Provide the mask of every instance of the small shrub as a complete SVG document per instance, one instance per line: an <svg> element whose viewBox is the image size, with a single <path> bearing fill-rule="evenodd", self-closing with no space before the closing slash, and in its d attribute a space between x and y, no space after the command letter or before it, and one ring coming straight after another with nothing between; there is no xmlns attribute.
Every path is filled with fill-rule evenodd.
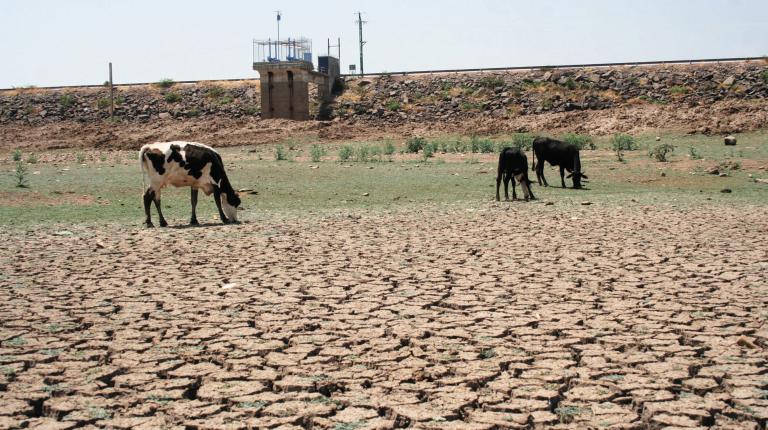
<svg viewBox="0 0 768 430"><path fill-rule="evenodd" d="M106 154L102 153L101 153L99 158L102 163L103 163L107 161L107 157Z"/></svg>
<svg viewBox="0 0 768 430"><path fill-rule="evenodd" d="M109 80L105 80L103 84L104 87L108 87L110 86L110 82Z"/></svg>
<svg viewBox="0 0 768 430"><path fill-rule="evenodd" d="M691 159L695 160L699 160L703 158L699 151L695 148L693 146L689 146L689 154Z"/></svg>
<svg viewBox="0 0 768 430"><path fill-rule="evenodd" d="M387 140L384 145L383 153L389 156L394 154L396 150L396 148L393 142L389 140Z"/></svg>
<svg viewBox="0 0 768 430"><path fill-rule="evenodd" d="M767 87L768 85L768 70L764 70L761 74L761 79L762 77L763 82Z"/></svg>
<svg viewBox="0 0 768 430"><path fill-rule="evenodd" d="M459 153L465 153L467 150L467 143L459 139L454 142L453 146L454 152Z"/></svg>
<svg viewBox="0 0 768 430"><path fill-rule="evenodd" d="M212 98L219 98L225 95L226 91L222 87L216 85L209 87L207 90L207 95Z"/></svg>
<svg viewBox="0 0 768 430"><path fill-rule="evenodd" d="M688 93L690 89L686 88L688 87L676 85L678 86L673 86L669 89L669 93L673 95L683 95Z"/></svg>
<svg viewBox="0 0 768 430"><path fill-rule="evenodd" d="M322 157L326 154L325 150L322 146L315 144L311 146L310 151L310 156L312 161L315 162L320 162Z"/></svg>
<svg viewBox="0 0 768 430"><path fill-rule="evenodd" d="M577 88L577 84L576 83L573 79L569 77L562 85L564 87L570 90L573 90Z"/></svg>
<svg viewBox="0 0 768 430"><path fill-rule="evenodd" d="M475 153L479 152L480 144L480 139L476 136L474 135L470 137L469 150L471 153Z"/></svg>
<svg viewBox="0 0 768 430"><path fill-rule="evenodd" d="M125 98L123 95L117 95L115 98L115 105L119 105L124 103L126 99Z"/></svg>
<svg viewBox="0 0 768 430"><path fill-rule="evenodd" d="M419 137L411 137L406 142L406 152L411 153L418 153L423 147L426 143L426 139Z"/></svg>
<svg viewBox="0 0 768 430"><path fill-rule="evenodd" d="M105 109L111 106L111 102L109 98L100 98L97 103L98 110L99 109Z"/></svg>
<svg viewBox="0 0 768 430"><path fill-rule="evenodd" d="M531 150L533 142L535 138L532 134L526 133L517 133L512 136L513 138L513 146L525 151Z"/></svg>
<svg viewBox="0 0 768 430"><path fill-rule="evenodd" d="M383 150L380 146L371 146L370 148L370 152L371 160L380 162L383 161L383 156L382 158Z"/></svg>
<svg viewBox="0 0 768 430"><path fill-rule="evenodd" d="M494 88L504 86L505 82L502 77L496 76L486 76L480 79L479 85L488 88Z"/></svg>
<svg viewBox="0 0 768 430"><path fill-rule="evenodd" d="M256 106L252 105L248 105L250 106L246 106L243 110L246 115L252 116L256 115L259 111L259 110Z"/></svg>
<svg viewBox="0 0 768 430"><path fill-rule="evenodd" d="M355 155L355 157L356 161L361 162L368 162L369 160L370 153L370 149L368 145L362 144L356 148Z"/></svg>
<svg viewBox="0 0 768 430"><path fill-rule="evenodd" d="M200 111L196 108L192 108L185 112L185 115L188 117L197 117L200 115Z"/></svg>
<svg viewBox="0 0 768 430"><path fill-rule="evenodd" d="M591 136L587 135L583 135L571 133L563 135L562 139L564 142L572 144L576 146L579 150L588 149L592 150L596 149L596 145L595 145Z"/></svg>
<svg viewBox="0 0 768 430"><path fill-rule="evenodd" d="M423 146L422 151L422 153L424 161L427 161L427 159L433 157L434 155L436 145L433 143L427 143Z"/></svg>
<svg viewBox="0 0 768 430"><path fill-rule="evenodd" d="M637 150L638 148L637 144L635 140L632 136L624 134L614 134L611 139L612 149L617 150L626 151Z"/></svg>
<svg viewBox="0 0 768 430"><path fill-rule="evenodd" d="M28 186L27 179L26 174L27 176L27 169L22 161L17 161L14 173L14 178L16 183L16 187L23 188L27 188Z"/></svg>
<svg viewBox="0 0 768 430"><path fill-rule="evenodd" d="M491 140L487 139L483 139L479 141L479 148L478 148L480 153L491 153L495 152L495 146L493 142Z"/></svg>
<svg viewBox="0 0 768 430"><path fill-rule="evenodd" d="M166 89L171 87L176 83L172 80L174 79L166 78L165 78L156 83L158 87Z"/></svg>
<svg viewBox="0 0 768 430"><path fill-rule="evenodd" d="M675 148L672 144L665 143L656 146L649 151L649 156L655 159L660 162L664 162L668 161L667 156L673 152Z"/></svg>
<svg viewBox="0 0 768 430"><path fill-rule="evenodd" d="M38 157L36 154L32 153L28 156L27 161L30 164L36 164L38 161Z"/></svg>
<svg viewBox="0 0 768 430"><path fill-rule="evenodd" d="M218 99L218 103L221 105L229 104L233 102L234 101L234 97L228 94Z"/></svg>
<svg viewBox="0 0 768 430"><path fill-rule="evenodd" d="M76 102L76 100L74 96L68 94L64 95L62 95L59 99L60 106L66 109L72 107Z"/></svg>
<svg viewBox="0 0 768 430"><path fill-rule="evenodd" d="M175 92L170 92L166 94L164 98L167 103L175 103L180 102L182 98L181 95Z"/></svg>
<svg viewBox="0 0 768 430"><path fill-rule="evenodd" d="M15 162L20 161L22 158L22 152L18 149L17 149L13 151L12 156L12 160Z"/></svg>
<svg viewBox="0 0 768 430"><path fill-rule="evenodd" d="M396 100L392 100L388 102L387 102L386 106L389 110L393 111L397 111L401 108L401 104L397 101Z"/></svg>
<svg viewBox="0 0 768 430"><path fill-rule="evenodd" d="M489 359L494 357L498 354L496 352L493 348L489 348L480 352L480 355L479 353L481 359Z"/></svg>
<svg viewBox="0 0 768 430"><path fill-rule="evenodd" d="M275 160L278 161L285 161L289 158L287 158L287 153L285 149L282 145L277 145L275 149Z"/></svg>
<svg viewBox="0 0 768 430"><path fill-rule="evenodd" d="M83 164L85 161L86 157L84 153L82 152L78 152L74 154L76 155L75 156L77 164Z"/></svg>
<svg viewBox="0 0 768 430"><path fill-rule="evenodd" d="M340 161L345 162L343 161L348 161L352 156L354 152L354 150L352 146L348 145L343 145L339 150L338 154L339 158Z"/></svg>

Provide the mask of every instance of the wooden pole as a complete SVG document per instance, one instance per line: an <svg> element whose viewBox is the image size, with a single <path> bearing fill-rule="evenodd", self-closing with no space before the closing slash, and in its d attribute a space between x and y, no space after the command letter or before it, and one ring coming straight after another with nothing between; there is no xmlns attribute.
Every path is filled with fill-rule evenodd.
<svg viewBox="0 0 768 430"><path fill-rule="evenodd" d="M112 64L110 61L109 66L109 76L110 98L110 118L114 120L114 92L113 79L112 68Z"/></svg>

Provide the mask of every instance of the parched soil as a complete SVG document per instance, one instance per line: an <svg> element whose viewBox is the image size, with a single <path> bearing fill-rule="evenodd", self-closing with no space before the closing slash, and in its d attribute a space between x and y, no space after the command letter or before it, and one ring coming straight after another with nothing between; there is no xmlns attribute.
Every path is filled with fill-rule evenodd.
<svg viewBox="0 0 768 430"><path fill-rule="evenodd" d="M41 227L25 232L0 230L0 428L182 428L383 429L402 427L433 429L607 428L625 429L700 427L764 429L768 415L768 250L765 205L675 207L671 205L617 207L478 203L470 207L435 207L318 215L268 217L238 225L146 230L129 227Z"/></svg>

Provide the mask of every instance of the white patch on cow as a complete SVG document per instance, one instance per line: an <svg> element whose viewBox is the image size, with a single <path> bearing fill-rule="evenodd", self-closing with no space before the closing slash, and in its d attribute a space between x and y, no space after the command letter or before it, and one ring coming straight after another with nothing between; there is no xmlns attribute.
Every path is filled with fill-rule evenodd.
<svg viewBox="0 0 768 430"><path fill-rule="evenodd" d="M179 154L186 163L186 153L183 149L188 145L193 145L209 149L214 152L217 152L212 148L204 144L179 141L174 142L161 142L144 145L140 151L141 155L149 151L162 152L166 161L164 163L165 173L159 174L153 167L152 162L145 157L142 157L142 166L144 171L149 179L151 188L157 193L164 187L171 185L175 187L192 187L203 191L206 195L210 195L213 191L213 185L219 187L221 180L215 182L210 175L211 164L207 163L201 170L202 174L200 178L197 179L190 175L188 171L177 162L167 162L168 157L172 154L171 145L178 145L180 149Z"/></svg>

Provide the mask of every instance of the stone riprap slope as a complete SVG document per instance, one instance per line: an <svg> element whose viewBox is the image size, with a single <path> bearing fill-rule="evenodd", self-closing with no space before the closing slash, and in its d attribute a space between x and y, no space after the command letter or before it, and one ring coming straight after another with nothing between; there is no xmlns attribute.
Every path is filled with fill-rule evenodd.
<svg viewBox="0 0 768 430"><path fill-rule="evenodd" d="M510 205L479 204L469 208L264 219L235 226L153 230L111 227L36 228L25 233L0 230L0 263L0 428L183 428L384 429L404 427L431 429L498 429L577 428L644 429L679 428L757 429L766 427L768 376L768 255L764 239L768 233L764 206L557 207L523 203Z"/></svg>

